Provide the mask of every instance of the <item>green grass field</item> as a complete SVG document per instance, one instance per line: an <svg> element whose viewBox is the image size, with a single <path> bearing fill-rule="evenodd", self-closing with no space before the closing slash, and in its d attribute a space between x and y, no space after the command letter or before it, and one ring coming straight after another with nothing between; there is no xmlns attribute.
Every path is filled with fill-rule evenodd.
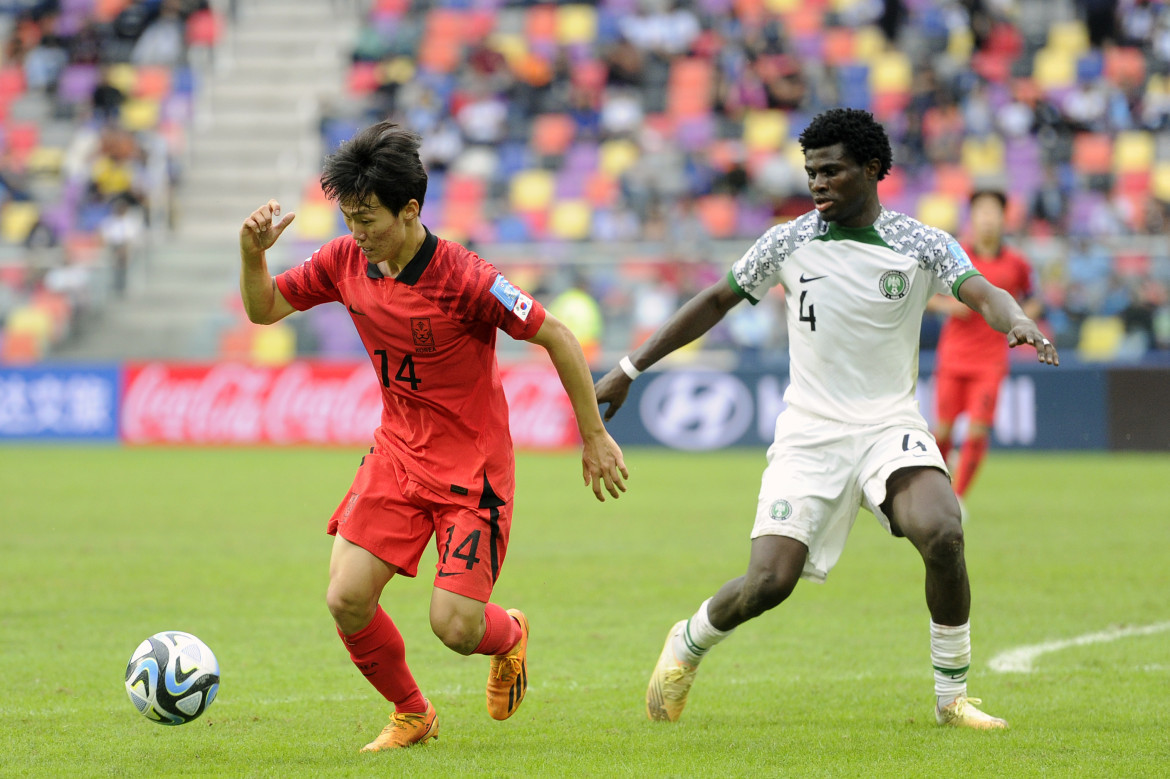
<svg viewBox="0 0 1170 779"><path fill-rule="evenodd" d="M630 450L630 493L598 505L579 482L580 467L573 455L522 455L518 464L519 494L509 555L494 600L524 608L532 621L529 698L513 720L495 723L483 709L487 659L459 657L444 648L426 626L433 550L415 580L393 580L382 601L405 636L414 674L441 714L442 736L423 749L363 756L356 750L383 727L388 708L351 665L323 604L330 542L323 525L351 480L359 455L346 450L0 448L0 775L7 776L834 776L1165 776L1170 768L1170 631L1067 648L1039 656L1032 673L999 673L988 668L991 657L1008 649L1117 628L1169 622L1170 456L992 454L969 501L967 551L974 597L971 693L1013 724L1009 733L955 732L932 724L932 684L920 560L907 542L890 538L863 512L840 563L825 585L801 584L789 602L741 629L706 659L681 723L653 724L644 717L644 688L667 628L744 567L763 452L683 454ZM125 662L141 639L164 628L192 631L215 649L223 672L219 699L200 720L179 728L158 727L137 714L122 687Z"/></svg>

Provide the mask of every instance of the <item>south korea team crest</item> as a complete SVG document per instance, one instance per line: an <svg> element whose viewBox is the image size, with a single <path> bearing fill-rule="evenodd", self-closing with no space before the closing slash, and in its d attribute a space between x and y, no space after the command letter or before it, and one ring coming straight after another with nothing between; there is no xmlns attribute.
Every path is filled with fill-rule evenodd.
<svg viewBox="0 0 1170 779"><path fill-rule="evenodd" d="M879 283L879 289L886 298L892 300L898 300L904 297L909 290L909 281L907 276L904 272L897 270L892 270L884 273L881 277Z"/></svg>
<svg viewBox="0 0 1170 779"><path fill-rule="evenodd" d="M780 499L773 502L769 509L769 514L772 519L778 521L783 521L788 519L792 513L792 505L786 500Z"/></svg>

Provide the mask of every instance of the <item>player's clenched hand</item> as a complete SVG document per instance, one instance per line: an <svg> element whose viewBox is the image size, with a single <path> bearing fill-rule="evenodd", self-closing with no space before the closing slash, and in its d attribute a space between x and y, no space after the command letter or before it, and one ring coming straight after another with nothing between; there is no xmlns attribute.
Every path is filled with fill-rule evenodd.
<svg viewBox="0 0 1170 779"><path fill-rule="evenodd" d="M243 222L240 232L240 241L241 251L247 255L256 255L264 252L272 246L295 217L295 212L291 212L280 218L280 204L274 199L270 199L267 203L258 208Z"/></svg>
<svg viewBox="0 0 1170 779"><path fill-rule="evenodd" d="M604 502L603 486L615 498L619 498L619 492L626 492L624 480L630 477L625 465L621 449L607 432L603 431L598 434L587 438L584 442L582 458L584 482L586 486L592 486L593 491L598 500Z"/></svg>
<svg viewBox="0 0 1170 779"><path fill-rule="evenodd" d="M598 405L609 404L604 414L604 420L609 421L621 407L626 399L632 381L619 366L614 368L595 384L595 392Z"/></svg>
<svg viewBox="0 0 1170 779"><path fill-rule="evenodd" d="M1015 325L1007 334L1009 346L1014 347L1027 343L1036 349L1038 361L1054 366L1059 365L1059 356L1055 347L1040 331L1032 321Z"/></svg>

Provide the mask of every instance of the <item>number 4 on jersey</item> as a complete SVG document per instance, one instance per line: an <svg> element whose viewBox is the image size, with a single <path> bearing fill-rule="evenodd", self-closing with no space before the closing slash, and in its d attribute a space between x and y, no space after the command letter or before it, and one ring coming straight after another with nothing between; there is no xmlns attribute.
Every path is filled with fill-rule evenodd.
<svg viewBox="0 0 1170 779"><path fill-rule="evenodd" d="M811 302L808 306L806 315L805 308L805 299L808 291L801 291L799 302L799 321L809 323L811 332L816 330L816 318L814 310L815 306Z"/></svg>
<svg viewBox="0 0 1170 779"><path fill-rule="evenodd" d="M397 381L410 384L412 390L417 391L422 381L416 374L413 355L405 354L394 378ZM383 386L390 387L389 364L388 350L380 349L374 352L381 359L380 373Z"/></svg>

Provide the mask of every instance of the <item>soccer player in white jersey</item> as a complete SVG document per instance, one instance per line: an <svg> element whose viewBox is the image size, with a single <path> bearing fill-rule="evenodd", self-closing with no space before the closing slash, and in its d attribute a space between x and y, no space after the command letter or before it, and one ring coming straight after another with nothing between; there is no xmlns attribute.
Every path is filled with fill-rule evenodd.
<svg viewBox="0 0 1170 779"><path fill-rule="evenodd" d="M787 409L779 415L758 497L747 573L726 583L689 618L672 626L647 690L647 714L653 720L676 721L682 712L702 657L739 625L784 602L800 578L822 582L837 561L860 506L869 510L892 535L907 538L924 559L938 723L987 730L1007 727L1005 720L985 714L967 694L966 678L970 660L970 597L960 513L944 461L915 403L920 323L927 300L935 293L953 295L1005 335L1009 346L1034 346L1040 363L1059 364L1056 350L1009 294L985 281L953 236L880 206L876 185L891 168L892 154L886 131L865 110L835 109L816 116L800 137L815 210L766 232L722 279L699 293L595 385L598 404L608 404L606 420L620 408L639 372L705 333L744 298L755 304L777 283L785 288L790 349L790 384L785 395Z"/></svg>

